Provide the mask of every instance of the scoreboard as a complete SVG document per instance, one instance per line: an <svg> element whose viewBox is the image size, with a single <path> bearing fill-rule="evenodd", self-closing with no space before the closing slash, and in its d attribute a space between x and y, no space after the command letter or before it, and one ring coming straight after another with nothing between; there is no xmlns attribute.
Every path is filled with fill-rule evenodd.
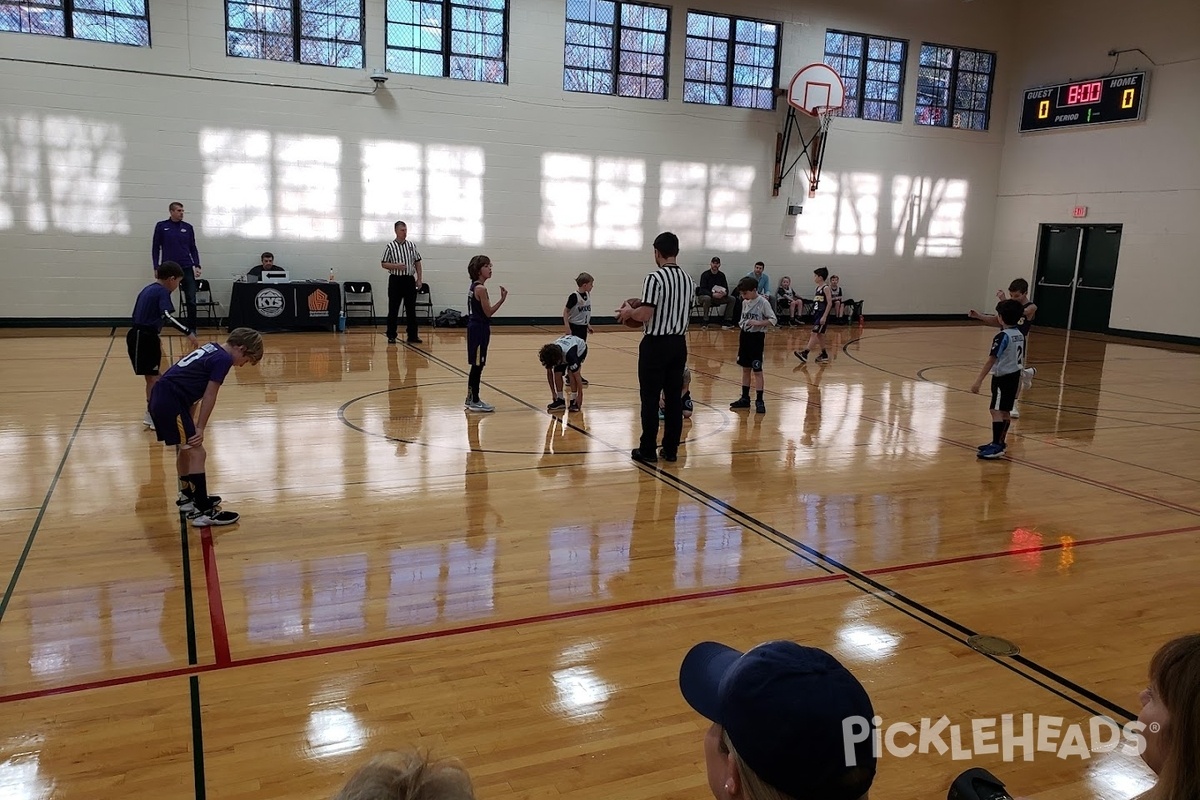
<svg viewBox="0 0 1200 800"><path fill-rule="evenodd" d="M1019 132L1026 132L1140 120L1143 114L1146 74L1140 72L1025 90Z"/></svg>

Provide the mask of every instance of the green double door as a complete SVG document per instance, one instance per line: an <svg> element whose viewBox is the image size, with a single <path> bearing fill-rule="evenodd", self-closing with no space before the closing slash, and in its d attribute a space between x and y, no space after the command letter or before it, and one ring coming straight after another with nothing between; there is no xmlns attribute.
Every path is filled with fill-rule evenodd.
<svg viewBox="0 0 1200 800"><path fill-rule="evenodd" d="M1058 328L1102 333L1108 331L1121 235L1121 225L1071 225L1043 224L1040 231L1037 264L1032 299L1038 305L1036 324Z"/></svg>

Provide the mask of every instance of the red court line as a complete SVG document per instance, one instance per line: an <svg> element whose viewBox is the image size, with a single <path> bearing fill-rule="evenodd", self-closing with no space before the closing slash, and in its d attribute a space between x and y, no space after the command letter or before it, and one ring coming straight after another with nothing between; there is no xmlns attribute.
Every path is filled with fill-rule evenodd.
<svg viewBox="0 0 1200 800"><path fill-rule="evenodd" d="M179 676L185 676L234 667L247 666L349 652L391 645L443 638L467 633L493 631L513 627L648 607L770 590L819 584L844 580L848 575L839 572L815 577L705 591L605 605L585 607L563 611L391 637L229 661L225 664L196 665L0 696L0 705L25 700Z"/></svg>
<svg viewBox="0 0 1200 800"><path fill-rule="evenodd" d="M815 577L721 589L582 608L405 635L229 661L225 664L195 665L0 696L0 705L14 702L175 677L195 675L236 667L256 665L350 652L391 645L443 638L474 632L484 632L520 626L689 601L841 581L852 576L839 572ZM1052 544L1041 547L1009 550L865 570L862 574L875 575L992 558L997 558L1060 548L1062 544ZM1074 542L1072 546L1148 538L1200 530L1199 526L1118 535Z"/></svg>
<svg viewBox="0 0 1200 800"><path fill-rule="evenodd" d="M862 570L864 575L879 575L926 568L1040 552L1059 550L1069 547L1074 548L1090 545L1103 544L1183 533L1200 531L1200 525L1163 530L1125 534L1081 540L1073 540L1068 543L1061 542L1032 547L961 556L915 563Z"/></svg>
<svg viewBox="0 0 1200 800"><path fill-rule="evenodd" d="M201 530L201 538L211 625L216 661L217 666L224 666L231 663L231 656L215 551L210 527L205 526Z"/></svg>

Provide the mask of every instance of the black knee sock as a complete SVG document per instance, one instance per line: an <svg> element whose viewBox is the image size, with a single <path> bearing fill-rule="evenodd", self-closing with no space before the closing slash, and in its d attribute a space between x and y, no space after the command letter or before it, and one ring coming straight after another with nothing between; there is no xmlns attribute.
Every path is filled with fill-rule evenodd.
<svg viewBox="0 0 1200 800"><path fill-rule="evenodd" d="M190 500L194 497L194 487L191 481L191 475L182 475L178 477L179 487L179 491L182 496Z"/></svg>
<svg viewBox="0 0 1200 800"><path fill-rule="evenodd" d="M759 403L763 402L764 390L756 390L756 399Z"/></svg>
<svg viewBox="0 0 1200 800"><path fill-rule="evenodd" d="M1006 441L1007 433L1011 425L1011 420L1004 420L1003 425L1000 442L1003 443Z"/></svg>
<svg viewBox="0 0 1200 800"><path fill-rule="evenodd" d="M748 385L742 385L742 399L749 400L749 395L750 389Z"/></svg>
<svg viewBox="0 0 1200 800"><path fill-rule="evenodd" d="M992 425L993 429L993 444L999 445L1003 443L1005 424L1003 421L993 421Z"/></svg>
<svg viewBox="0 0 1200 800"><path fill-rule="evenodd" d="M188 476L193 488L193 493L192 498L197 509L202 510L208 509L209 501L209 497L207 492L206 477L206 473L195 473Z"/></svg>

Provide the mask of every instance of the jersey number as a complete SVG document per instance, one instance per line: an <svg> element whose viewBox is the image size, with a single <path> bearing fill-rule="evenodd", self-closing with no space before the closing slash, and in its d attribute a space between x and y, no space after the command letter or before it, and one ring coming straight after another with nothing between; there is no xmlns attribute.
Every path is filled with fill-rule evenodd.
<svg viewBox="0 0 1200 800"><path fill-rule="evenodd" d="M184 367L202 358L208 351L202 347L193 351L178 362L177 366Z"/></svg>

